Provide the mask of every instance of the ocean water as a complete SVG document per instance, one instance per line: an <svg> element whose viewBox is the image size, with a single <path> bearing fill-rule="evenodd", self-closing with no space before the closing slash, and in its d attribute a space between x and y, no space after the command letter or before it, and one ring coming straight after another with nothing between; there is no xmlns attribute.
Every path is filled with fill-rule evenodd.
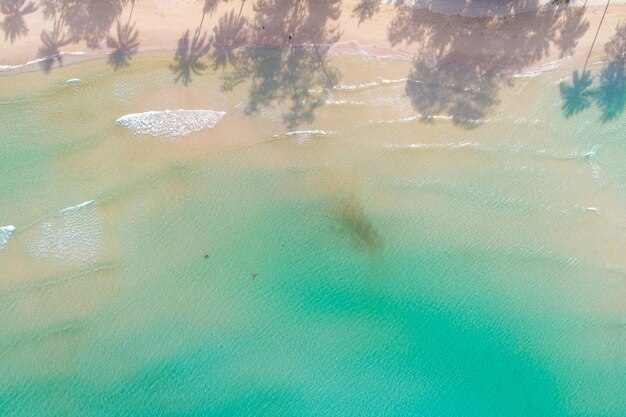
<svg viewBox="0 0 626 417"><path fill-rule="evenodd" d="M253 80L225 89L229 70L207 70L186 87L173 79L170 53L153 52L136 55L131 66L115 73L100 59L56 69L46 75L36 71L2 74L0 88L0 416L234 416L623 417L626 413L626 142L623 117L604 122L596 107L569 118L564 117L558 83L572 74L558 71L517 78L487 97L481 87L437 84L407 78L412 62L333 55L330 62L342 74L334 87L311 83L314 111L292 127L295 102L288 93L260 105ZM484 112L466 108L467 102L492 103Z"/></svg>

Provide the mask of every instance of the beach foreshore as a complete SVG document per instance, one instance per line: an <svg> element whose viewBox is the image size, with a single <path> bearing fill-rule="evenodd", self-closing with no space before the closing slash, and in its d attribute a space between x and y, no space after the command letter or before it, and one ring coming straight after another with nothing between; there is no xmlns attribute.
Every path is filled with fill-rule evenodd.
<svg viewBox="0 0 626 417"><path fill-rule="evenodd" d="M547 0L494 2L480 1L416 0L402 4L390 1L324 0L305 2L284 2L273 0L218 1L190 0L137 0L134 4L130 1L110 0L111 6L86 8L75 17L61 6L51 10L35 3L32 8L17 10L14 15L4 15L5 38L0 49L0 70L7 71L24 67L26 63L48 62L50 70L61 55L87 57L119 53L155 50L195 48L220 49L248 46L281 47L311 44L358 49L365 54L401 56L410 59L417 57L443 64L459 63L471 66L479 73L494 71L539 71L545 69L583 67L605 10L605 2L598 0L573 0L568 6L554 6ZM606 55L604 45L614 37L620 21L626 17L626 1L612 1L607 11L590 58L591 62L603 60Z"/></svg>

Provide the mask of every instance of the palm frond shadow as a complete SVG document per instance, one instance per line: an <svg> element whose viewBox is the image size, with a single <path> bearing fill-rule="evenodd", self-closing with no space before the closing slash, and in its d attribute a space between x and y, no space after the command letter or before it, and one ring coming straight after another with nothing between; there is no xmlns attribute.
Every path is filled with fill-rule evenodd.
<svg viewBox="0 0 626 417"><path fill-rule="evenodd" d="M594 93L590 89L593 79L589 71L584 71L580 75L577 69L573 74L573 79L571 84L563 82L560 83L559 87L562 99L563 99L562 110L566 118L569 118L590 107Z"/></svg>
<svg viewBox="0 0 626 417"><path fill-rule="evenodd" d="M139 33L135 28L135 23L122 25L118 20L117 24L116 37L109 36L107 39L107 46L113 50L109 55L108 63L116 70L129 66L131 58L137 53L139 46Z"/></svg>
<svg viewBox="0 0 626 417"><path fill-rule="evenodd" d="M315 120L315 110L323 104L328 93L338 82L341 74L328 63L327 51L341 36L337 21L341 13L340 0L334 0L318 3L299 2L287 3L276 0L258 0L254 5L254 16L250 26L261 30L251 31L249 43L256 46L237 49L236 53L218 52L211 56L215 69L225 65L226 61L233 66L223 75L222 90L231 90L245 82L249 82L248 100L245 111L250 114L260 114L267 108L278 111L283 123L290 128ZM231 34L230 40L238 40L242 29L242 23L231 14L223 17L221 29ZM265 45L270 47L257 47Z"/></svg>
<svg viewBox="0 0 626 417"><path fill-rule="evenodd" d="M361 0L359 4L353 9L352 14L353 17L357 17L359 24L364 22L365 20L370 19L380 10L381 0Z"/></svg>
<svg viewBox="0 0 626 417"><path fill-rule="evenodd" d="M9 41L12 43L28 33L28 29L25 22L25 16L26 16L36 11L38 7L35 1L30 1L26 4L26 0L0 0L0 13L5 15L1 25L5 33L5 41Z"/></svg>
<svg viewBox="0 0 626 417"><path fill-rule="evenodd" d="M63 61L63 57L59 49L69 44L74 40L64 32L63 15L61 15L55 18L52 31L42 31L40 38L42 42L42 46L39 48L38 55L40 58L44 58L40 64L44 72L50 72L56 60L62 67Z"/></svg>
<svg viewBox="0 0 626 417"><path fill-rule="evenodd" d="M589 108L592 104L596 105L600 112L600 121L609 122L620 116L626 107L626 24L622 23L618 25L616 32L605 47L607 61L601 69L597 78L598 82L594 87L590 71L585 71L581 74L576 70L573 74L571 83L561 83L559 87L562 99L562 110L565 117L569 118Z"/></svg>
<svg viewBox="0 0 626 417"><path fill-rule="evenodd" d="M101 42L106 40L109 34L111 28L125 7L132 0L38 0L45 18L54 17L59 14L63 14L65 24L68 35L73 39L84 41L89 49L99 49Z"/></svg>
<svg viewBox="0 0 626 417"><path fill-rule="evenodd" d="M601 121L606 122L611 121L623 113L626 103L626 23L621 23L616 27L616 32L609 42L605 46L608 62L601 71L599 79L599 85L597 89L595 98L601 113Z"/></svg>
<svg viewBox="0 0 626 417"><path fill-rule="evenodd" d="M217 8L220 3L226 3L230 1L231 0L205 0L205 2L203 8L203 13L211 15L215 12Z"/></svg>
<svg viewBox="0 0 626 417"><path fill-rule="evenodd" d="M174 63L170 66L171 70L174 73L175 83L181 82L185 87L191 83L194 75L200 76L209 65L201 61L209 53L210 45L206 32L201 37L200 32L200 28L198 28L190 40L190 30L185 31L177 43L177 49L174 58Z"/></svg>
<svg viewBox="0 0 626 417"><path fill-rule="evenodd" d="M494 2L482 2L469 0L459 1L462 8L475 8L489 17L478 18L462 15L447 15L434 11L435 1L422 0L420 4L434 7L411 7L413 3L403 0L395 0L396 14L388 28L388 39L393 46L419 44L421 49L409 74L405 91L415 110L425 121L430 122L436 117L445 117L466 128L478 127L500 102L499 92L514 82L511 74L543 59L556 49L562 57L571 54L581 38L588 30L590 25L584 16L584 8L569 8L564 6L548 9L540 9L538 0L510 0ZM522 12L526 13L523 20L513 16ZM507 24L507 20L515 21L515 25Z"/></svg>
<svg viewBox="0 0 626 417"><path fill-rule="evenodd" d="M218 24L213 30L213 35L211 41L213 49L210 58L214 69L222 68L235 63L236 59L235 48L245 45L247 41L247 35L244 29L248 21L244 18L238 18L233 11L220 18Z"/></svg>

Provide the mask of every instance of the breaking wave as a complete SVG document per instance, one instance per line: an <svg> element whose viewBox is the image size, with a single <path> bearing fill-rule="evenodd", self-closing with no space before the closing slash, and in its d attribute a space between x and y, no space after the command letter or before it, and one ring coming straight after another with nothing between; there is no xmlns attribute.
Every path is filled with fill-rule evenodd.
<svg viewBox="0 0 626 417"><path fill-rule="evenodd" d="M148 111L150 112L129 114L117 119L116 124L128 128L134 135L164 136L168 138L188 135L194 132L213 127L223 118L226 113L212 110L181 110Z"/></svg>
<svg viewBox="0 0 626 417"><path fill-rule="evenodd" d="M14 226L10 225L2 227L0 227L0 252L6 247L9 241L9 240L15 231L16 230Z"/></svg>

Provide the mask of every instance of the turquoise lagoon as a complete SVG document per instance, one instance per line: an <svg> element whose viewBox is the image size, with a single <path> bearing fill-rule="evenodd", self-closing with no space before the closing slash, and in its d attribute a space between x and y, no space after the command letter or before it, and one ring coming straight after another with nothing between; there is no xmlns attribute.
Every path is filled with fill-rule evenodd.
<svg viewBox="0 0 626 417"><path fill-rule="evenodd" d="M294 104L288 94L251 109L253 87L245 83L231 90L223 88L227 72L209 70L188 86L175 83L170 67L171 53L140 53L129 68L115 73L99 59L59 68L46 75L39 72L5 73L0 79L0 216L0 235L0 416L228 416L617 417L626 416L626 136L623 117L605 121L595 106L568 119L563 115L559 84L572 76L568 70L511 78L485 114L461 120L445 105L425 115L406 80L411 62L333 55L333 65L342 75L336 86L314 91L313 117L288 127ZM420 94L481 94L454 86L429 84Z"/></svg>

